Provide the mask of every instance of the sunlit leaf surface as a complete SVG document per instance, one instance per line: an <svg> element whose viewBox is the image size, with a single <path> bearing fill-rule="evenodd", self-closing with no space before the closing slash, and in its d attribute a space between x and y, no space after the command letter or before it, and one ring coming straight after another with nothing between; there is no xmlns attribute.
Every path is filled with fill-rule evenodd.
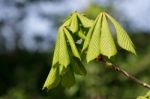
<svg viewBox="0 0 150 99"><path fill-rule="evenodd" d="M107 17L110 19L114 26L116 30L117 38L118 43L120 47L135 54L136 54L133 43L132 42L130 38L127 33L121 26L114 18L107 14Z"/></svg>
<svg viewBox="0 0 150 99"><path fill-rule="evenodd" d="M43 89L48 88L46 89L51 89L55 87L59 84L60 80L59 72L58 67L59 66L53 66L50 71L47 78L45 83L43 87Z"/></svg>
<svg viewBox="0 0 150 99"><path fill-rule="evenodd" d="M65 34L63 30L63 28L59 31L61 31L60 35L60 39L59 43L60 41L59 53L60 51L59 56L59 63L64 66L67 67L69 65L70 61L68 52L68 48L67 47Z"/></svg>
<svg viewBox="0 0 150 99"><path fill-rule="evenodd" d="M101 32L100 47L101 54L102 54L109 57L109 58L117 53L116 47L113 39L108 25L105 15L103 15L102 26Z"/></svg>
<svg viewBox="0 0 150 99"><path fill-rule="evenodd" d="M94 59L100 55L100 46L99 48L100 44L100 38L101 28L100 30L101 26L101 21L102 15L100 15L99 17L98 15L98 20L96 20L95 26L93 32L93 36L92 34L91 40L89 44L89 45L86 58L87 59L87 63L88 62Z"/></svg>
<svg viewBox="0 0 150 99"><path fill-rule="evenodd" d="M80 56L78 50L72 37L68 30L65 28L64 27L64 31L68 40L71 47L72 52L74 56L80 59Z"/></svg>

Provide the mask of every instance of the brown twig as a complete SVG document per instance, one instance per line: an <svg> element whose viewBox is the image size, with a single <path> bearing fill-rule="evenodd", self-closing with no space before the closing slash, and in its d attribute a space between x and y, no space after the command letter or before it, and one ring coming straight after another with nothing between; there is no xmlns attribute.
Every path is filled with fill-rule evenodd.
<svg viewBox="0 0 150 99"><path fill-rule="evenodd" d="M100 56L95 60L98 61L105 63L107 66L110 66L112 70L116 71L122 74L133 81L142 86L146 88L150 89L150 85L138 79L132 75L130 74L126 71L122 69L117 65L113 63L109 60L107 60L102 56Z"/></svg>

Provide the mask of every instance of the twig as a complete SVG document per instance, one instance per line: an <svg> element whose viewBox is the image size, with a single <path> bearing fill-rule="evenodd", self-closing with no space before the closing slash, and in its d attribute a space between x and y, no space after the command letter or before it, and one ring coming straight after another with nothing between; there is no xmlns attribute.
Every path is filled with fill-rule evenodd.
<svg viewBox="0 0 150 99"><path fill-rule="evenodd" d="M146 88L150 89L150 85L138 79L132 75L130 74L126 71L120 68L119 67L119 66L113 63L109 60L109 61L104 58L103 56L98 56L100 57L97 57L96 61L102 62L106 64L106 65L111 67L111 69L122 74L133 81L142 86Z"/></svg>

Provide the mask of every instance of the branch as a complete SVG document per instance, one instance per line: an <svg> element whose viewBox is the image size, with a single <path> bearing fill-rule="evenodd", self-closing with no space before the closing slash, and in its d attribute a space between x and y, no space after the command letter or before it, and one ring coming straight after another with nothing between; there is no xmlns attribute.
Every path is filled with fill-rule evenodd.
<svg viewBox="0 0 150 99"><path fill-rule="evenodd" d="M96 58L96 61L102 62L106 64L107 66L111 67L111 69L122 74L128 78L129 79L144 87L150 89L150 85L138 79L124 70L120 68L119 67L119 66L113 63L109 60L107 60L102 56L100 56Z"/></svg>

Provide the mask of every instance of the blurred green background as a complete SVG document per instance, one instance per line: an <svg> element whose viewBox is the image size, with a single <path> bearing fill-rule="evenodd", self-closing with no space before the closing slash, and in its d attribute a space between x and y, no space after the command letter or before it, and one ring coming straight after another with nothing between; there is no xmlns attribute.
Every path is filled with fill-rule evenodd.
<svg viewBox="0 0 150 99"><path fill-rule="evenodd" d="M76 10L83 13L90 18L93 19L102 11L106 11L116 18L123 26L128 32L136 47L137 56L128 53L121 49L119 49L119 53L111 59L114 62L124 69L138 78L150 84L150 28L149 26L150 18L147 18L150 4L149 0L140 0L138 1L134 0L131 2L127 1L123 1L124 5L118 0L113 1L111 0L82 0L84 1L78 0L36 0L1 0L0 3L0 99L136 99L137 96L143 95L149 90L136 84L135 82L131 81L122 75L109 69L104 65L100 63L93 62L84 65L89 73L84 77L76 76L76 84L69 89L65 89L60 85L52 90L48 92L42 91L42 87L50 69L54 47L55 37L59 26L63 21L71 12Z"/></svg>

